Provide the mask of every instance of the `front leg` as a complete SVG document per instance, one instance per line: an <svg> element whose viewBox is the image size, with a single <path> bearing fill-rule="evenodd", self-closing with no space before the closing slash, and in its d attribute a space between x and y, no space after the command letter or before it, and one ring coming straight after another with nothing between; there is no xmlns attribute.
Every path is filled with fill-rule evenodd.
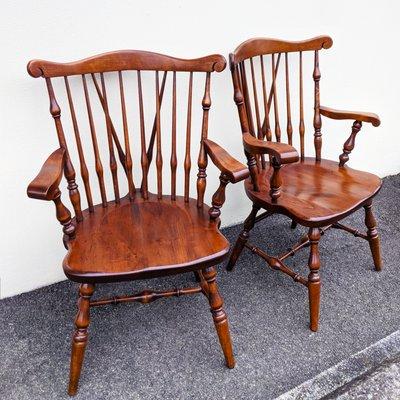
<svg viewBox="0 0 400 400"><path fill-rule="evenodd" d="M219 293L216 281L217 272L215 267L209 267L203 270L203 275L208 285L208 297L211 311L218 337L225 357L225 361L228 368L234 368L235 363L228 323L227 316L223 308L223 301L221 296Z"/></svg>
<svg viewBox="0 0 400 400"><path fill-rule="evenodd" d="M321 282L319 273L320 263L320 259L318 246L321 235L319 228L310 228L308 235L310 243L310 252L308 264L310 271L308 278L309 307L310 315L310 329L315 332L318 330L319 317L320 305L320 294Z"/></svg>
<svg viewBox="0 0 400 400"><path fill-rule="evenodd" d="M367 233L369 245L372 253L374 264L376 271L380 271L382 268L382 262L380 248L380 242L378 232L376 226L376 221L372 211L372 203L364 206L365 212L365 223L367 227Z"/></svg>
<svg viewBox="0 0 400 400"><path fill-rule="evenodd" d="M88 339L88 328L90 321L90 298L94 291L94 284L81 284L79 289L78 310L75 321L76 330L73 336L70 369L70 379L69 381L68 394L73 397L77 392L79 380L81 373L85 350Z"/></svg>

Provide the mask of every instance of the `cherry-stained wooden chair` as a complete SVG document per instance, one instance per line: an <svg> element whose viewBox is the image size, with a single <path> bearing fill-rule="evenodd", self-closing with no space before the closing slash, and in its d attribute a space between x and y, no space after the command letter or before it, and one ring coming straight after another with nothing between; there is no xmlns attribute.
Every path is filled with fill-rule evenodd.
<svg viewBox="0 0 400 400"><path fill-rule="evenodd" d="M52 153L28 188L28 197L55 202L57 219L63 227L63 239L67 252L62 267L68 279L80 283L78 307L73 338L68 394L76 394L88 336L89 308L109 304L132 302L148 303L160 298L203 292L208 300L227 367L234 368L234 359L226 314L216 281L216 266L228 256L229 243L219 231L221 207L225 200L225 187L230 182L234 183L249 177L248 168L234 159L218 145L207 138L209 113L211 104L210 89L212 72L225 70L226 62L222 55L212 55L196 59L186 60L144 51L117 51L96 56L72 63L59 63L37 60L28 63L28 71L31 76L45 78L50 104L50 112L54 120L60 147ZM91 300L96 283L126 281L160 277L194 271L198 284L194 287L161 291L148 291L109 299ZM212 199L212 207L204 203L208 157L221 171L219 186ZM192 154L192 113L197 109L203 109L199 116L199 148ZM73 218L61 199L60 181L64 174L74 214ZM77 161L84 190L79 191L74 164ZM68 118L61 120L61 97L65 102ZM197 178L193 177L192 160L195 156L197 161ZM192 105L196 86L198 94L198 108ZM154 171L154 181L149 178L150 166ZM104 156L107 157L110 169L105 168ZM155 145L155 165L151 165ZM197 189L197 197L189 197ZM162 103L168 92L170 97ZM112 107L111 97L116 99ZM101 118L96 118L95 109ZM163 123L166 117L169 125Z"/></svg>
<svg viewBox="0 0 400 400"><path fill-rule="evenodd" d="M288 275L308 289L311 331L318 331L321 280L319 271L320 267L319 242L321 237L328 228L341 229L367 241L372 252L375 269L380 271L382 264L376 222L372 212L372 200L381 188L381 181L377 176L348 167L349 155L354 148L356 136L360 130L363 122L379 127L380 121L377 115L371 113L336 110L320 105L320 84L319 51L332 47L332 39L326 35L308 40L295 42L263 38L251 39L239 45L230 56L230 65L233 81L235 102L239 113L244 148L251 176L245 183L245 190L252 203L252 209L237 240L230 257L227 268L232 269L245 246L266 261L267 265ZM249 233L256 223L274 214L284 214L292 220L292 229L298 223L308 228L308 233L292 248L282 255L274 256L249 243ZM338 161L323 159L321 152L322 145L321 116L339 120L354 120L350 135L345 142ZM304 58L308 53L310 60L309 72L311 91L309 120L312 124L313 138L306 147L306 123L305 110L306 98L304 94L303 76ZM285 260L299 250L310 246L308 264L310 271L307 279L286 266ZM366 234L339 222L344 218L362 207L365 211ZM315 154L306 157L306 150ZM257 215L262 208L264 213ZM283 108L284 116L279 113Z"/></svg>

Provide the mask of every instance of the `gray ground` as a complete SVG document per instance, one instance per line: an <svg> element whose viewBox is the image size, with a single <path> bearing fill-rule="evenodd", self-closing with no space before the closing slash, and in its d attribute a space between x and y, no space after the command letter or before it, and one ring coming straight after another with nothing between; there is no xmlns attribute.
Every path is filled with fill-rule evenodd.
<svg viewBox="0 0 400 400"><path fill-rule="evenodd" d="M400 301L398 263L400 252L399 208L400 176L386 178L384 188L375 202L384 258L384 271L374 272L367 242L340 231L330 231L323 237L321 246L323 287L320 331L314 334L308 330L307 291L288 277L266 268L262 260L246 251L232 274L220 269L219 282L229 316L237 363L235 370L225 369L206 300L202 295L160 300L149 305L134 304L104 307L93 310L89 344L77 399L271 399L309 379L398 329L400 313ZM63 282L0 302L0 399L64 399L66 395L72 322L75 313L76 285L69 282ZM303 231L302 227L291 232L289 220L275 216L257 225L253 232L253 241L264 248L279 253L294 243ZM145 286L156 288L183 285L193 281L192 274L182 277L138 283L98 285L97 296L135 291ZM292 266L306 274L307 249L289 261ZM363 227L363 215L361 211L347 221L354 226ZM224 231L233 242L241 227L231 227Z"/></svg>

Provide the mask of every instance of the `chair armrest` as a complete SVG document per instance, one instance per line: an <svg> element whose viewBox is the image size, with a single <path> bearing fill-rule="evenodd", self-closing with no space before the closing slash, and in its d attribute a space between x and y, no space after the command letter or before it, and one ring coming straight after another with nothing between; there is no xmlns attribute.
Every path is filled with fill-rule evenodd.
<svg viewBox="0 0 400 400"><path fill-rule="evenodd" d="M204 139L204 143L206 151L217 168L228 178L231 183L236 183L245 179L249 176L249 171L247 167L243 164L238 161L234 158L225 150L220 146L214 142L208 139Z"/></svg>
<svg viewBox="0 0 400 400"><path fill-rule="evenodd" d="M275 158L278 163L281 164L293 163L298 161L299 157L298 153L296 149L290 145L282 143L261 140L256 138L249 133L243 133L243 143L245 150L252 154L268 154Z"/></svg>
<svg viewBox="0 0 400 400"><path fill-rule="evenodd" d="M62 177L65 158L65 149L59 148L50 155L43 165L38 175L32 180L27 189L27 193L28 197L43 200L54 200L59 193L58 187Z"/></svg>
<svg viewBox="0 0 400 400"><path fill-rule="evenodd" d="M330 108L324 106L320 106L319 110L321 115L332 119L343 120L347 119L354 120L371 123L372 125L376 127L380 125L380 120L377 114L372 113L356 111L352 111L338 110Z"/></svg>

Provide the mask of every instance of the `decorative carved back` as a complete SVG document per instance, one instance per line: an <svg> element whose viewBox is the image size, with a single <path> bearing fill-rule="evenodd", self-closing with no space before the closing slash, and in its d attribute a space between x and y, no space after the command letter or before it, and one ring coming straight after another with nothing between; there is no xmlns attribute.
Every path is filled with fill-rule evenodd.
<svg viewBox="0 0 400 400"><path fill-rule="evenodd" d="M305 158L305 135L303 79L303 52L314 51L313 69L312 74L314 82L314 108L313 119L315 156L316 160L321 160L322 135L321 137L320 96L319 83L321 76L319 65L319 49L329 49L332 45L332 39L327 36L321 36L306 41L294 42L263 38L251 39L241 44L230 56L230 66L232 74L234 90L234 99L238 108L242 132L248 132L260 139L273 140L278 142L285 141L286 136L288 144L293 145L293 136L296 130L292 115L296 103L291 97L290 78L292 70L297 68L298 78L298 130L301 159ZM266 165L265 161L262 157L256 160L259 168L265 169ZM280 114L279 104L286 112L284 117ZM295 68L291 67L291 61L296 63ZM279 83L283 85L279 92ZM285 120L285 129L281 126ZM283 99L278 98L283 94ZM282 134L283 129L286 133Z"/></svg>
<svg viewBox="0 0 400 400"><path fill-rule="evenodd" d="M40 60L34 60L28 63L28 71L31 76L45 78L50 102L50 112L54 120L60 146L66 151L65 174L71 201L78 221L83 219L80 194L76 180L76 174L71 155L71 141L73 135L80 166L80 173L85 191L89 212L94 211L94 202L92 194L93 180L87 160L90 149L85 148L83 137L90 137L94 160L94 169L97 176L102 207L108 206L104 153L102 158L101 138L99 134L99 121L95 116L95 101L104 114L105 133L108 146L108 159L112 180L113 201L119 204L121 196L121 170L127 182L127 191L132 202L138 194L147 200L149 189L149 174L155 148L155 163L157 186L157 195L160 200L167 192L164 176L166 155L162 153L162 141L169 141L171 150L169 155L170 183L170 194L172 202L176 200L177 192L177 171L181 165L183 169L183 189L184 201L188 202L190 194L190 175L192 167L191 142L193 90L194 72L200 72L205 81L201 88L202 110L202 122L200 144L197 161L198 166L197 181L197 205L202 208L206 185L207 157L202 140L207 138L209 110L211 106L210 87L211 71L219 72L224 70L226 62L223 56L215 55L189 60L179 59L155 53L140 51L118 51L99 55L72 63L57 63ZM177 136L178 124L177 87L178 75L188 83L179 85L179 93L185 93L186 100L184 154L180 160L178 153ZM148 78L151 73L154 87L152 92L154 111L150 126L146 126L146 110L145 89L152 84L145 85L144 74ZM106 84L106 78L113 79L118 91L119 103L118 107L120 131L110 103L111 91ZM71 133L61 123L61 108L57 99L64 94L71 119ZM79 90L83 100L87 122L84 126L77 115L79 110L73 99ZM141 165L141 183L134 176L133 170L135 159L132 152L138 149L136 162ZM170 90L169 106L167 110L161 106L168 86ZM133 110L127 103L127 95L136 97L136 106ZM56 96L53 81L57 78L63 81ZM133 113L133 118L137 123L135 127L128 123L128 113ZM167 113L170 118L170 123L167 127L161 123ZM127 74L131 80L129 88L127 82ZM130 145L138 142L138 147Z"/></svg>

